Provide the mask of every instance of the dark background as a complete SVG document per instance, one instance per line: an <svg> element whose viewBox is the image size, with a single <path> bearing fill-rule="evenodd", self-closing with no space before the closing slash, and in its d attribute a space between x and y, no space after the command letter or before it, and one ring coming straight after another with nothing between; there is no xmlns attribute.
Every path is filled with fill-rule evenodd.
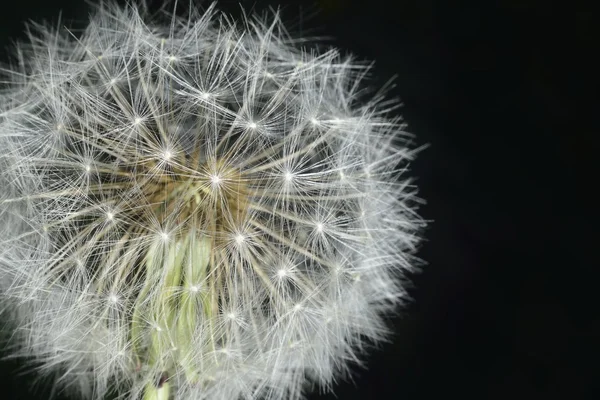
<svg viewBox="0 0 600 400"><path fill-rule="evenodd" d="M423 217L434 221L428 229L420 255L429 264L414 278L413 301L393 322L397 332L394 341L369 354L366 369L357 369L353 382L342 382L334 389L338 399L417 399L450 398L505 399L515 397L531 399L600 399L599 369L600 323L596 305L598 256L591 254L600 236L592 220L597 208L598 175L593 173L598 152L598 64L594 59L599 51L598 17L585 3L518 0L468 2L437 0L327 0L282 2L284 17L295 22L301 32L334 36L333 44L364 59L376 60L374 86L397 74L395 94L405 102L401 112L421 144L430 143L413 167L423 197L429 202L422 209ZM10 40L21 37L25 20L53 19L62 8L64 20L85 20L87 7L83 1L45 1L23 0L3 4L0 49L4 61ZM0 364L0 396L9 399L47 399L49 394L43 386L31 393L32 377L19 375L20 363L5 361ZM271 2L239 1L246 8L262 9ZM240 9L234 1L221 1L220 7L234 12ZM311 398L334 399L331 394Z"/></svg>

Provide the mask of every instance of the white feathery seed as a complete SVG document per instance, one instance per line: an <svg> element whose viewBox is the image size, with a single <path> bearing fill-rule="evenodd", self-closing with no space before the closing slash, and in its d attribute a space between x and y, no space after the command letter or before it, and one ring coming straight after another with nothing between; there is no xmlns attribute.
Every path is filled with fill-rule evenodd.
<svg viewBox="0 0 600 400"><path fill-rule="evenodd" d="M420 201L411 180L405 176L417 151L396 112L397 102L385 98L385 90L370 95L363 85L371 68L333 49L321 52L304 48L306 42L288 34L278 15L247 17L238 24L212 6L203 11L191 10L184 16L165 15L149 17L143 8L103 2L81 34L37 24L28 42L19 45L14 64L1 69L0 114L0 308L16 332L10 348L14 356L31 358L41 374L58 374L56 384L82 397L97 400L116 389L122 399L168 400L217 399L301 399L312 382L328 389L349 371L348 364L359 362L367 346L389 337L384 318L407 300L404 276L420 263L415 255L424 223L415 211Z"/></svg>

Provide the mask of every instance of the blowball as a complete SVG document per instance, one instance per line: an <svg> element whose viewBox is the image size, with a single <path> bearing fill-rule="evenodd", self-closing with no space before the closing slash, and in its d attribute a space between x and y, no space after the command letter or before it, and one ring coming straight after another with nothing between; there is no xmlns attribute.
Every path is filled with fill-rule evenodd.
<svg viewBox="0 0 600 400"><path fill-rule="evenodd" d="M57 385L87 398L99 399L116 390L122 399L300 399L310 382L328 388L348 371L348 363L358 361L366 345L381 340L388 334L383 318L405 300L404 274L416 265L415 252L423 222L415 212L419 200L405 172L415 153L401 120L391 115L398 103L385 98L383 91L369 95L361 85L370 68L331 50L320 52L302 49L303 40L290 38L276 14L269 18L251 17L238 24L212 7L201 13L195 9L187 15L149 18L137 8L103 4L80 35L39 25L26 44L19 45L13 65L3 69L0 112L0 287L3 311L15 332L10 348L15 356L29 357L40 373L55 376Z"/></svg>

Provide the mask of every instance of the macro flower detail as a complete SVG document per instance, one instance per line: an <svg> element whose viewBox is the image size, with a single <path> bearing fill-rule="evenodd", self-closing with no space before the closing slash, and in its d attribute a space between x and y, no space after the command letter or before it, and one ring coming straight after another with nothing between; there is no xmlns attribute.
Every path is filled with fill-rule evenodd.
<svg viewBox="0 0 600 400"><path fill-rule="evenodd" d="M41 374L59 373L56 384L86 398L100 399L115 391L124 399L300 399L311 381L329 389L337 377L348 374L348 364L358 362L366 346L388 336L384 318L405 301L404 275L418 264L415 254L424 222L417 214L416 188L405 174L416 152L400 118L393 115L399 103L385 98L385 90L370 94L362 85L371 68L332 49L320 52L303 48L305 41L288 35L278 15L249 17L239 24L213 7L183 16L149 16L134 6L120 7L109 3L99 6L83 33L37 26L28 43L19 45L13 64L3 69L0 109L0 288L3 314L12 322L15 333L11 343L12 354L31 358Z"/></svg>

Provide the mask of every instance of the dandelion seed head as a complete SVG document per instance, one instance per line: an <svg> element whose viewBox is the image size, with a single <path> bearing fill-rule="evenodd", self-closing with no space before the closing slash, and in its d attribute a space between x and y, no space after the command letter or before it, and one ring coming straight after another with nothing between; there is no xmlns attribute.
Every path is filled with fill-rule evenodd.
<svg viewBox="0 0 600 400"><path fill-rule="evenodd" d="M424 223L417 214L418 199L406 166L416 155L411 139L383 96L371 97L362 89L370 68L335 50L305 49L306 43L287 32L278 14L246 16L237 23L211 6L179 17L177 12L156 18L132 4L124 8L104 1L81 34L60 28L42 27L21 50L13 71L2 71L4 85L0 94L0 296L3 313L16 325L17 356L33 357L43 373L59 377L55 385L90 400L99 400L116 391L120 398L300 400L315 383L329 389L349 369L347 362L364 358L365 340L376 342L386 337L385 315L407 300L402 283L419 262L415 255Z"/></svg>

